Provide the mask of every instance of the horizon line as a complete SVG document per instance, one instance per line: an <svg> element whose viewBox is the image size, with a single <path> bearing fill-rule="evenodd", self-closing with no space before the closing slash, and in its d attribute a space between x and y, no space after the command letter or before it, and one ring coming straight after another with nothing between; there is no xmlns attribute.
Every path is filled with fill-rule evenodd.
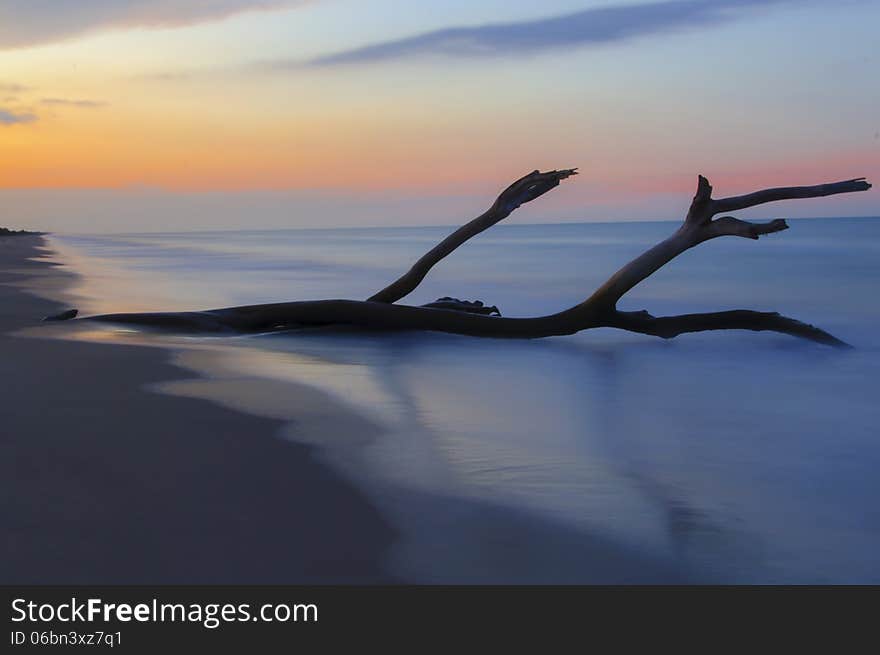
<svg viewBox="0 0 880 655"><path fill-rule="evenodd" d="M117 232L89 232L46 230L31 229L35 234L64 236L69 235L94 236L155 234L191 234L221 232L235 233L252 232L299 231L365 230L382 229L422 229L455 228L460 227L462 223L449 223L447 224L413 225L366 225L362 226L344 225L319 227L310 226L236 228L214 228L186 230L157 230ZM518 222L498 223L495 227L529 227L579 225L602 225L656 223L681 223L684 219L621 219L617 220L587 220L519 223ZM783 218L787 221L845 220L880 219L880 214L874 215L821 216ZM751 218L748 220L772 220L761 218Z"/></svg>

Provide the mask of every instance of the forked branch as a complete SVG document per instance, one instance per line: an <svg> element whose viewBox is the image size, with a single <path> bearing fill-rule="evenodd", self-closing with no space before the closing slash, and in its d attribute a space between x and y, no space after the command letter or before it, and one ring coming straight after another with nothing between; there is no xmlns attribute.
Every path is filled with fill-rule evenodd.
<svg viewBox="0 0 880 655"><path fill-rule="evenodd" d="M785 230L789 227L784 220L778 219L765 223L755 223L728 216L712 220L719 213L784 199L817 197L868 190L872 187L864 178L815 186L791 187L768 189L742 196L716 200L712 198L712 187L706 178L700 174L696 193L681 228L667 239L629 263L617 272L587 300L588 304L602 306L609 310L613 309L622 296L667 263L687 250L705 241L722 236L734 236L756 239L763 235Z"/></svg>

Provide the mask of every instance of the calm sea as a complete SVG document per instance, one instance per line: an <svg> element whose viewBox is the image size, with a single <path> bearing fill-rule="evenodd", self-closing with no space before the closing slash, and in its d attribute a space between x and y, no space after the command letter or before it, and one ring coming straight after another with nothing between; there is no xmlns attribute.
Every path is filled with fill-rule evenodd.
<svg viewBox="0 0 880 655"><path fill-rule="evenodd" d="M656 315L741 308L779 311L822 327L857 347L848 353L768 333L730 332L683 336L670 342L605 329L537 341L483 340L439 334L313 334L170 340L181 362L210 376L215 382L170 385L172 392L211 397L246 410L292 420L286 437L318 444L320 455L357 483L397 525L402 536L392 563L402 574L424 582L572 582L602 579L600 552L622 552L689 580L727 582L880 582L880 302L880 219L791 220L791 230L756 241L718 238L685 254L628 294L621 308L647 309ZM393 279L448 232L449 228L240 231L52 237L67 262L84 276L75 291L85 312L177 310L300 299L367 297ZM438 266L407 302L423 303L448 295L495 304L509 317L549 313L580 302L618 267L676 229L672 223L501 225L477 237ZM321 414L324 399L349 411L343 423ZM211 366L192 353L201 347L215 353ZM607 579L628 578L619 570Z"/></svg>

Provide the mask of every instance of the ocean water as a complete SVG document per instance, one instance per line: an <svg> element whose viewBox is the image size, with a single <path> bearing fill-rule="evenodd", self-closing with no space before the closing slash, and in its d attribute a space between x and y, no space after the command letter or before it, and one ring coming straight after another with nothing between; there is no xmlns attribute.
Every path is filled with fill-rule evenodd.
<svg viewBox="0 0 880 655"><path fill-rule="evenodd" d="M481 339L429 333L361 334L345 331L218 338L161 336L108 328L90 338L147 340L173 349L179 362L208 378L165 386L167 392L206 397L249 411L290 420L283 437L307 442L375 501L402 535L388 565L408 579L427 582L677 581L761 583L880 583L880 377L880 219L791 220L791 230L759 240L718 239L687 252L627 295L620 307L659 315L740 308L774 310L821 326L856 347L845 352L771 333L725 332L685 335L670 341L605 329L550 339L526 341ZM299 299L365 298L389 282L450 231L448 227L139 234L103 236L54 235L52 244L82 277L72 292L84 312L181 310ZM440 264L406 302L423 303L448 295L496 304L507 317L550 313L580 302L621 265L673 231L676 224L659 223L500 225L474 239ZM344 410L345 421L322 410L327 401Z"/></svg>

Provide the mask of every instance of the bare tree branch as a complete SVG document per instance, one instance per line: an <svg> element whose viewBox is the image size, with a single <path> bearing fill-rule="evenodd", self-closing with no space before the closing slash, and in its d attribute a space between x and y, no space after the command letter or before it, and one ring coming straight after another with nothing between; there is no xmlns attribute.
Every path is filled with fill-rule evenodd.
<svg viewBox="0 0 880 655"><path fill-rule="evenodd" d="M165 312L109 314L85 317L79 320L87 320L154 327L183 332L265 332L331 326L350 326L371 330L424 330L483 337L534 338L572 334L580 330L599 325L598 316L589 317L584 314L568 311L535 318L509 318L457 310L340 299L304 301L223 308L196 312Z"/></svg>
<svg viewBox="0 0 880 655"><path fill-rule="evenodd" d="M706 239L722 236L737 236L756 240L762 235L769 234L789 229L788 225L784 219L776 219L766 223L754 223L727 216L712 220L708 227Z"/></svg>
<svg viewBox="0 0 880 655"><path fill-rule="evenodd" d="M520 206L544 194L559 185L560 181L577 174L577 169L552 170L544 173L535 171L519 179L502 192L488 211L455 231L416 262L409 271L394 282L372 296L368 300L373 302L392 303L401 299L413 291L421 282L433 266L468 240L504 219Z"/></svg>
<svg viewBox="0 0 880 655"><path fill-rule="evenodd" d="M712 200L711 207L713 214L740 210L758 205L781 200L792 199L814 198L846 193L869 190L872 186L863 177L849 180L812 186L774 188L762 190L741 196Z"/></svg>
<svg viewBox="0 0 880 655"><path fill-rule="evenodd" d="M607 311L614 309L621 297L634 287L680 254L709 237L701 230L695 229L686 224L670 237L655 246L627 264L619 270L592 294L582 305L600 307Z"/></svg>
<svg viewBox="0 0 880 655"><path fill-rule="evenodd" d="M815 326L772 312L760 312L748 310L733 310L720 312L691 314L656 318L646 311L636 312L614 312L609 321L609 327L615 327L634 332L657 336L667 339L686 333L716 330L733 330L772 331L798 337L830 346L850 348L851 346Z"/></svg>

